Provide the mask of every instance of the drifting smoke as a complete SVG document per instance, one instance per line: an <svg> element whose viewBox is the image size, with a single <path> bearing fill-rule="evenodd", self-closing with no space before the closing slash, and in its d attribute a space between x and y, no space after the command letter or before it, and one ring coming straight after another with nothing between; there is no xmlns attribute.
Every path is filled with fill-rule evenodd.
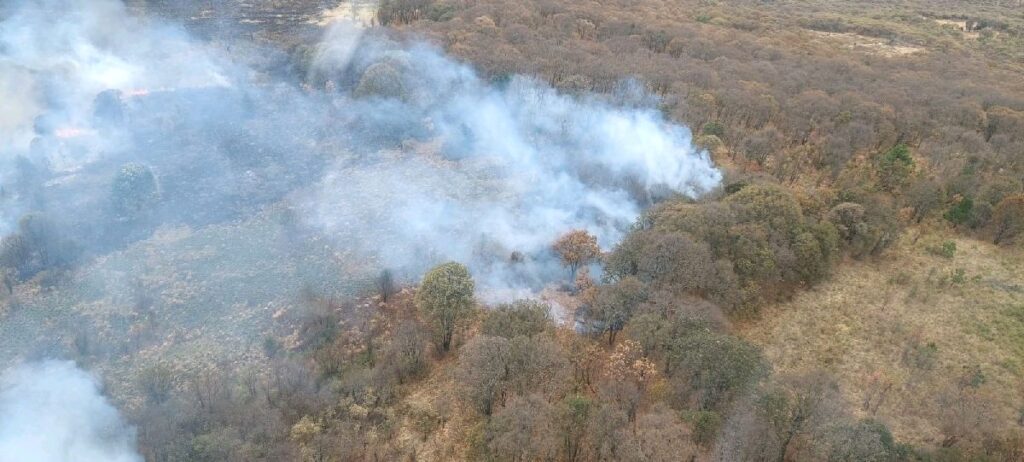
<svg viewBox="0 0 1024 462"><path fill-rule="evenodd" d="M376 130L410 134L406 149L379 155L371 165L336 163L306 202L306 214L316 223L353 245L371 246L367 253L380 255L383 264L422 271L425 266L445 259L467 262L486 288L534 287L556 276L557 269L547 250L558 235L580 227L596 235L605 248L615 244L652 200L672 193L695 197L717 186L721 177L705 153L693 148L689 129L666 122L656 110L617 107L596 98L576 98L560 94L543 83L517 76L499 87L484 81L471 69L422 44L393 51L377 44L369 54L356 50L351 67L364 70L356 92L366 85L385 90L345 103L345 109L375 118ZM350 54L352 34L333 32L322 46L321 60L337 64L334 49ZM528 256L526 264L508 265L512 251Z"/></svg>
<svg viewBox="0 0 1024 462"><path fill-rule="evenodd" d="M445 259L467 262L487 288L534 286L554 277L558 270L546 251L558 235L579 227L594 233L605 248L616 243L655 197L675 193L695 197L717 186L721 176L704 153L693 149L688 129L668 123L654 110L616 108L602 101L567 97L534 80L518 76L499 88L489 85L468 68L427 47L418 46L382 57L374 55L368 74L383 62L401 77L395 88L402 96L355 101L348 105L362 111L387 110L408 117L394 130L411 133L423 144L378 156L373 165L336 163L306 203L308 217L334 234L351 239L350 245L371 245L367 253L379 255L383 264L422 271L425 266ZM508 267L511 252L527 255L528 262Z"/></svg>
<svg viewBox="0 0 1024 462"><path fill-rule="evenodd" d="M153 23L129 16L120 2L108 0L36 0L28 2L10 2L0 7L0 16L6 18L0 25L0 97L5 102L0 121L0 206L0 232L11 232L21 214L32 211L46 211L52 216L68 218L67 228L81 228L82 221L103 211L100 204L107 198L100 193L111 181L107 163L154 156L140 151L150 146L140 146L138 136L154 136L144 120L128 126L121 113L123 103L132 103L130 95L141 89L226 87L230 80L224 73L233 68L228 60L216 55L210 47L197 47L182 29Z"/></svg>
<svg viewBox="0 0 1024 462"><path fill-rule="evenodd" d="M121 3L111 0L44 0L16 10L0 26L0 98L13 107L0 118L0 199L8 212L0 218L0 232L14 230L16 217L31 210L58 217L65 234L96 255L146 236L160 224L202 225L246 217L268 204L290 202L306 224L330 236L340 249L414 277L428 266L447 259L468 263L484 288L534 288L563 275L548 250L555 237L573 229L588 229L606 249L618 242L646 205L672 194L697 197L717 186L721 176L704 153L692 147L690 130L667 121L651 106L625 107L609 98L567 96L527 77L515 77L494 85L434 48L421 44L400 44L347 25L334 26L305 64L315 91L292 77L294 66L283 55L237 46L230 52L214 44L193 40L181 29L130 16ZM145 191L145 199L110 197L133 189L110 187L119 169L145 179L150 168L158 191ZM133 203L131 217L114 204ZM511 265L512 252L525 257Z"/></svg>
<svg viewBox="0 0 1024 462"><path fill-rule="evenodd" d="M16 277L23 281L50 267L75 264L150 237L159 226L203 226L247 220L268 207L294 209L292 244L311 233L327 236L339 254L366 267L392 268L414 280L427 267L446 259L465 262L484 289L532 290L566 275L548 249L558 234L586 228L607 248L613 246L651 202L676 194L695 197L716 187L721 178L706 154L692 147L690 130L666 121L651 104L624 105L614 97L567 96L538 81L516 76L494 85L431 46L394 42L378 33L343 25L330 28L320 45L300 59L251 44L195 40L183 28L132 15L117 0L32 0L0 3L0 161L0 236L20 232ZM0 460L135 461L131 434L99 394L95 381L66 362L13 368L4 376L0 402ZM103 281L99 293L126 281ZM204 300L231 306L239 299ZM227 286L222 293L244 293Z"/></svg>
<svg viewBox="0 0 1024 462"><path fill-rule="evenodd" d="M76 368L72 362L49 361L40 363L21 365L9 370L0 377L0 462L134 462L143 460L134 450L135 438L134 431L125 425L114 408L101 395L95 378Z"/></svg>

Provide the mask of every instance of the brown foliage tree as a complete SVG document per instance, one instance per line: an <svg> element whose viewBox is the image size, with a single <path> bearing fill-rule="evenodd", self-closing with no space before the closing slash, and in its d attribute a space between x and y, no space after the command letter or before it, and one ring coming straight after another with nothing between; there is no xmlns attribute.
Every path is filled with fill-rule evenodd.
<svg viewBox="0 0 1024 462"><path fill-rule="evenodd" d="M992 214L991 225L993 228L994 237L993 242L998 245L1003 242L1013 239L1024 231L1024 194L1017 194L1003 199L997 204Z"/></svg>
<svg viewBox="0 0 1024 462"><path fill-rule="evenodd" d="M577 270L582 266L587 264L600 256L600 250L595 237L584 230L574 230L560 237L553 245L553 250L558 254L564 265L570 269L572 280L575 280Z"/></svg>

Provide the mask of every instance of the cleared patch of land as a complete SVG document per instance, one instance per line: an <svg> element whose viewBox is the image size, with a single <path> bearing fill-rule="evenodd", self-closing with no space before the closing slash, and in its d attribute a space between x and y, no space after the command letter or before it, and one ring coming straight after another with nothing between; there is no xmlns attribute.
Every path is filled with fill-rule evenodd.
<svg viewBox="0 0 1024 462"><path fill-rule="evenodd" d="M902 44L894 44L884 40L876 38L863 36L852 33L815 31L809 31L812 33L838 45L843 48L856 51L860 51L887 57L897 57L922 52L925 49L917 46Z"/></svg>

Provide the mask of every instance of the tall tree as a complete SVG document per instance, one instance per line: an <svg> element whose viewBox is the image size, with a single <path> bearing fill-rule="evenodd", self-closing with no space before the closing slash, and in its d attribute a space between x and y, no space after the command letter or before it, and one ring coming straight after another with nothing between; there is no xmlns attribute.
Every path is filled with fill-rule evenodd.
<svg viewBox="0 0 1024 462"><path fill-rule="evenodd" d="M573 230L559 238L553 245L553 249L560 257L564 265L570 269L573 281L575 279L577 270L582 266L597 258L600 254L600 249L598 245L596 237L583 230Z"/></svg>
<svg viewBox="0 0 1024 462"><path fill-rule="evenodd" d="M464 265L454 262L448 262L435 267L426 274L419 290L416 295L416 304L432 328L435 345L442 352L449 351L456 331L466 320L472 312L473 304L474 282L468 270Z"/></svg>

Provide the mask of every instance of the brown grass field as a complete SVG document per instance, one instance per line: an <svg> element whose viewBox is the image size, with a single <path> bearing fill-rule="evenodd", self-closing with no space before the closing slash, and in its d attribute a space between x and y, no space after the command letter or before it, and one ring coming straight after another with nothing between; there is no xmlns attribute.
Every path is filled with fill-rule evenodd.
<svg viewBox="0 0 1024 462"><path fill-rule="evenodd" d="M990 418L993 425L1004 430L1017 425L1017 411L1024 405L1024 286L1024 257L1019 248L996 247L987 242L912 229L892 251L876 261L853 261L839 266L831 280L798 295L792 301L767 308L760 319L740 327L740 334L761 346L777 372L819 368L836 374L853 411L863 416L872 416L889 424L897 438L920 444L937 444L942 407L938 397L977 365L985 378L979 390L996 404ZM928 248L946 240L956 242L956 254L952 259L930 253ZM910 357L923 350L932 350L931 359L918 368Z"/></svg>

